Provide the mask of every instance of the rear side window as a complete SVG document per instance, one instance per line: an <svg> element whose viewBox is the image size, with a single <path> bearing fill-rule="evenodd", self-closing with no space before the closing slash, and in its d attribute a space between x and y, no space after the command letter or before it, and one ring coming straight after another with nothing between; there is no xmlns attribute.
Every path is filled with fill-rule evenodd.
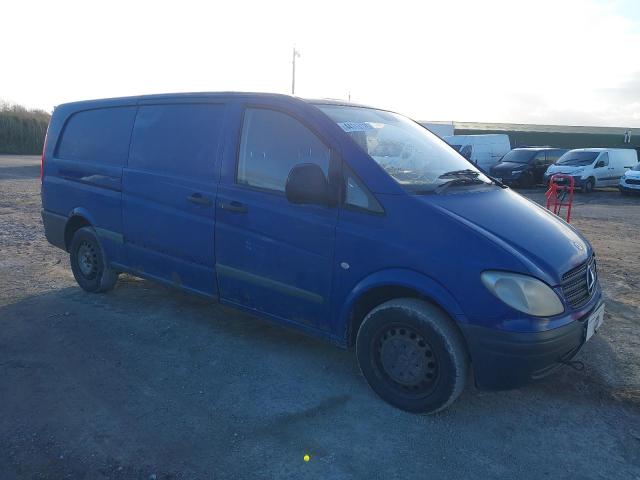
<svg viewBox="0 0 640 480"><path fill-rule="evenodd" d="M82 161L117 166L121 166L126 163L136 107L113 107L83 111L73 114L68 120L64 128L55 156L62 159Z"/></svg>
<svg viewBox="0 0 640 480"><path fill-rule="evenodd" d="M266 109L250 108L245 111L238 163L237 178L237 183L280 192L284 192L287 177L293 166L302 163L313 163L318 164L327 177L329 168L330 150L315 134L295 119L283 113Z"/></svg>
<svg viewBox="0 0 640 480"><path fill-rule="evenodd" d="M144 106L140 107L135 124L131 156L129 160L129 168L161 174L199 179L210 180L214 177L218 145L224 123L224 104L166 104Z"/></svg>

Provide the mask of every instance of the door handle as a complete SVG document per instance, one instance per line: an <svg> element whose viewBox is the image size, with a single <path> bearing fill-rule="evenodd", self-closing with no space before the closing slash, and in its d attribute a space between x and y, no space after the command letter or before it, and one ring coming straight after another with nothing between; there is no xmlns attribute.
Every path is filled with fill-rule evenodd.
<svg viewBox="0 0 640 480"><path fill-rule="evenodd" d="M210 206L212 205L212 200L208 197L206 197L199 193L194 193L187 197L188 201L197 205Z"/></svg>
<svg viewBox="0 0 640 480"><path fill-rule="evenodd" d="M221 202L219 205L222 210L227 211L231 213L247 213L247 207L241 203L236 201L229 202Z"/></svg>

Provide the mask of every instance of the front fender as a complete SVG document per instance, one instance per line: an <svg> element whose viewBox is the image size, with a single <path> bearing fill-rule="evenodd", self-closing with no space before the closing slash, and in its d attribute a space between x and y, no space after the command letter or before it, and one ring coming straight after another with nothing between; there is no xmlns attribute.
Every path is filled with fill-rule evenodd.
<svg viewBox="0 0 640 480"><path fill-rule="evenodd" d="M379 287L402 287L411 289L432 301L445 311L458 323L468 323L460 305L448 290L435 279L419 272L407 269L395 268L378 271L362 279L350 292L343 303L339 313L339 325L341 330L335 333L341 338L346 339L351 313L358 299L372 289Z"/></svg>

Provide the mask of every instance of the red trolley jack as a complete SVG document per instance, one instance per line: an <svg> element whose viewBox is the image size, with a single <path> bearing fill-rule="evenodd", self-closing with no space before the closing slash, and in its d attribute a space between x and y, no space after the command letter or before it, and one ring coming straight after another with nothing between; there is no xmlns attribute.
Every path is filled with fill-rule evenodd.
<svg viewBox="0 0 640 480"><path fill-rule="evenodd" d="M566 207L566 219L567 223L570 223L570 219L575 185L574 179L571 175L563 174L555 174L550 178L549 187L545 194L547 199L546 208L553 211L553 213L559 216L562 216L562 207Z"/></svg>

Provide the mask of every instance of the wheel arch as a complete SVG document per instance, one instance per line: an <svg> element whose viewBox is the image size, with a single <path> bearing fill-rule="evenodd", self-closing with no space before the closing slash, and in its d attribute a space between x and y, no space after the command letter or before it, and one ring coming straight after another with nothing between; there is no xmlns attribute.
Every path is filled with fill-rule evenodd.
<svg viewBox="0 0 640 480"><path fill-rule="evenodd" d="M74 234L79 229L86 226L93 226L95 225L89 213L84 208L74 208L71 212L65 225L64 236L65 247L68 252Z"/></svg>
<svg viewBox="0 0 640 480"><path fill-rule="evenodd" d="M367 313L377 306L389 300L396 298L418 298L433 304L440 308L453 320L457 327L459 322L466 323L465 317L459 304L447 289L434 279L416 271L405 269L390 269L371 274L356 285L347 297L340 312L340 324L342 331L337 333L344 340L344 344L348 347L353 345L360 325Z"/></svg>

